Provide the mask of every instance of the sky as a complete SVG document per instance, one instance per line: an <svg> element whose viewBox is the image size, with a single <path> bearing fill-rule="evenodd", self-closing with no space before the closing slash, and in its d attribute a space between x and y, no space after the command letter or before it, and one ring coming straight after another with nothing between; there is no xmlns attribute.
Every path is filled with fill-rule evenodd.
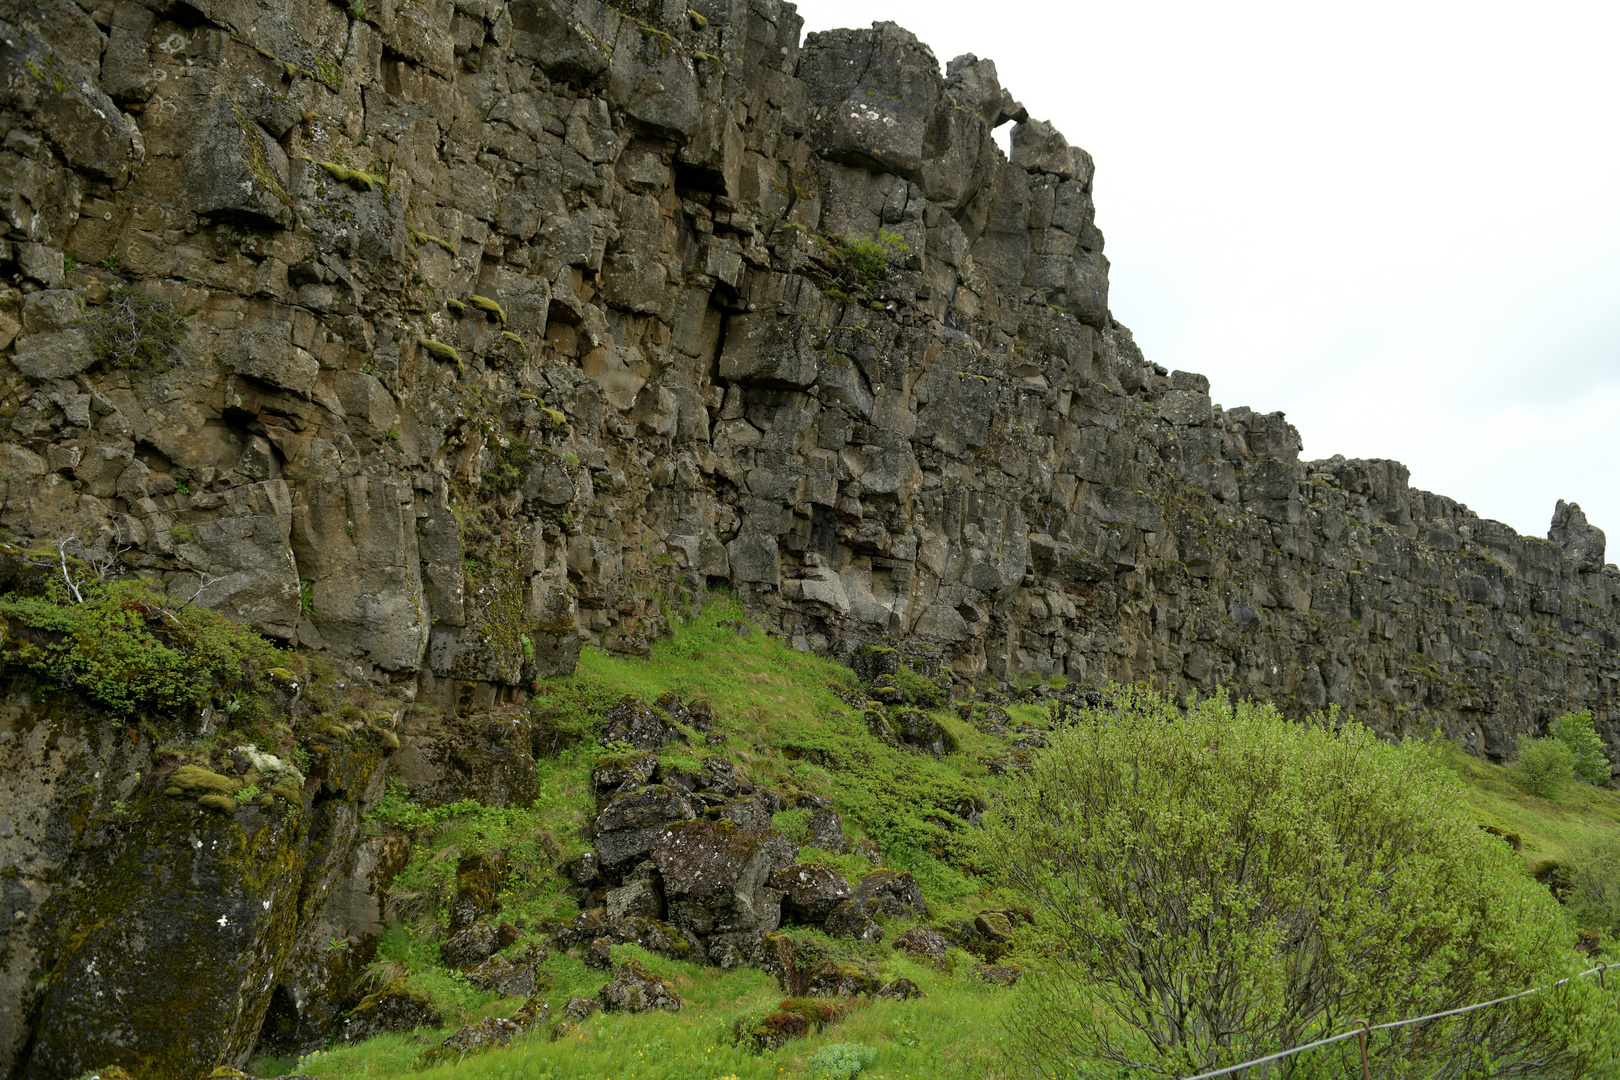
<svg viewBox="0 0 1620 1080"><path fill-rule="evenodd" d="M801 0L806 32L889 19L916 33L942 62L966 51L995 60L1001 80L1036 118L1048 120L1095 157L1097 218L1112 265L1110 307L1155 363L1209 375L1217 403L1285 413L1302 433L1306 457L1393 457L1410 467L1412 485L1449 496L1528 535L1545 536L1556 500L1576 501L1611 537L1608 560L1620 561L1620 137L1615 138L1620 101L1620 2L1314 3L1005 0L995 5L947 0Z"/></svg>

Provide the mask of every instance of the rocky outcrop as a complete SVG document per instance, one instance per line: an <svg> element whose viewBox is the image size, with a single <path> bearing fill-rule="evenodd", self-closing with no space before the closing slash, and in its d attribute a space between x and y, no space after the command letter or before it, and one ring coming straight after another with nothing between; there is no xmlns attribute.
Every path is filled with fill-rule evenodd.
<svg viewBox="0 0 1620 1080"><path fill-rule="evenodd" d="M1613 759L1620 760L1620 577L1577 505L1559 503L1549 540L1522 537L1448 499L1409 488L1406 468L1387 460L1308 460L1284 415L1216 405L1205 377L1155 367L1111 317L1089 156L1014 100L991 62L967 54L945 64L893 23L801 36L794 5L523 0L217 5L0 0L0 521L5 589L37 571L27 553L68 545L91 564L127 570L341 669L346 686L391 700L387 715L300 734L301 745L325 747L292 797L237 799L251 768L156 788L158 740L115 717L17 696L1 716L0 895L24 918L5 923L0 981L0 1073L58 1077L151 1052L190 1072L242 1061L257 1038L310 1047L344 1010L402 854L359 824L384 789L384 755L417 802L523 805L535 798L533 765L580 734L522 706L539 678L573 669L582 642L638 653L723 581L773 633L872 668L874 733L923 755L947 752L946 731L897 707L936 693L880 658L897 646L959 679L1005 679L1024 671L1268 697L1294 715L1336 704L1390 734L1443 728L1493 758L1565 709L1591 708ZM646 938L740 963L777 924L791 847L766 828L777 803L722 761L661 777L637 756L707 731L703 702L624 702L609 724L624 759L598 777L594 862L574 878L587 902L617 911L587 941ZM861 891L827 914L828 931L876 937L875 912L908 899ZM468 964L485 963L499 929L488 912L463 926ZM151 1023L111 1024L96 994L115 984ZM811 840L834 852L848 846L835 814L818 806ZM213 957L183 978L147 978L160 955ZM221 1033L193 1052L162 1025ZM1026 768L1033 741L989 766ZM991 133L1012 123L1009 155Z"/></svg>
<svg viewBox="0 0 1620 1080"><path fill-rule="evenodd" d="M1492 756L1563 709L1590 706L1616 754L1614 654L1620 575L1603 564L1601 534L1562 503L1550 543L1521 537L1445 498L1413 490L1393 461L1301 461L1301 439L1281 414L1217 407L1203 376L1155 368L1107 312L1107 260L1093 219L1091 158L1013 100L991 62L963 55L941 68L925 45L894 24L800 36L792 5L614 8L589 0L346 9L268 0L253 12L98 8L47 0L6 6L7 238L0 250L4 439L0 524L22 539L84 533L123 562L288 642L353 659L404 694L441 708L491 709L573 662L580 640L634 652L665 631L660 604L692 604L708 581L728 579L756 614L803 646L847 656L871 641L933 643L963 677L1033 671L1267 696L1297 713L1335 703L1394 733L1440 724ZM455 746L419 744L419 775L431 786ZM898 733L937 751L932 731ZM1010 156L991 136L1011 122Z"/></svg>

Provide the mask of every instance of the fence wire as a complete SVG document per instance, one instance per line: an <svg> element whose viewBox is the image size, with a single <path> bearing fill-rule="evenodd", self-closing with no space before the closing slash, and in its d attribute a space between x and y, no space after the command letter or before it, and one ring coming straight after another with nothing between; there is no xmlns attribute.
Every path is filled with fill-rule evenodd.
<svg viewBox="0 0 1620 1080"><path fill-rule="evenodd" d="M1182 1078L1182 1080L1209 1080L1275 1061L1310 1050L1352 1038L1368 1036L1375 1032L1408 1026L1462 1014L1476 1010L1509 1002L1555 988L1576 979L1596 974L1603 978L1609 965L1605 963L1543 987L1538 987L1518 993L1433 1014L1375 1025L1363 1024L1338 1034L1239 1064Z"/></svg>

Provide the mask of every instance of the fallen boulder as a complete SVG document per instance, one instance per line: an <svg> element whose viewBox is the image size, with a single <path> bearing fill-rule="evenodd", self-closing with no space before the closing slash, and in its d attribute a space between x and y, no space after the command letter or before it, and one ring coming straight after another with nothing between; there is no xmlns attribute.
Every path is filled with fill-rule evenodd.
<svg viewBox="0 0 1620 1080"><path fill-rule="evenodd" d="M835 871L821 864L812 862L796 864L775 872L769 880L770 887L783 893L783 916L798 922L815 925L823 924L835 907L852 897L852 891L847 881Z"/></svg>
<svg viewBox="0 0 1620 1080"><path fill-rule="evenodd" d="M342 1043L356 1043L383 1033L408 1031L421 1027L435 1027L442 1023L442 1016L426 996L408 987L406 977L393 980L366 997L350 1012L343 1025L340 1036Z"/></svg>
<svg viewBox="0 0 1620 1080"><path fill-rule="evenodd" d="M678 1013L682 1003L680 997L669 984L634 960L627 960L620 964L615 980L601 988L598 994L605 1010L638 1013L656 1009Z"/></svg>

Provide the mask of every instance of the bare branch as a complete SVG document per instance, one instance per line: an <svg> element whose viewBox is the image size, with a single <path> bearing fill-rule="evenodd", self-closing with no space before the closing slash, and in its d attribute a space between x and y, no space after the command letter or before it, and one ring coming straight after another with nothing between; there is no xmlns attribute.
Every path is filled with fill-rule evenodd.
<svg viewBox="0 0 1620 1080"><path fill-rule="evenodd" d="M67 587L73 596L76 603L80 604L84 603L84 599L77 584L69 574L68 561L66 554L66 547L71 543L77 542L77 537L68 537L58 541L58 552L61 572Z"/></svg>
<svg viewBox="0 0 1620 1080"><path fill-rule="evenodd" d="M177 611L183 611L199 598L204 590L225 580L228 575L216 575L211 577L198 570L199 585L190 598L185 601Z"/></svg>

